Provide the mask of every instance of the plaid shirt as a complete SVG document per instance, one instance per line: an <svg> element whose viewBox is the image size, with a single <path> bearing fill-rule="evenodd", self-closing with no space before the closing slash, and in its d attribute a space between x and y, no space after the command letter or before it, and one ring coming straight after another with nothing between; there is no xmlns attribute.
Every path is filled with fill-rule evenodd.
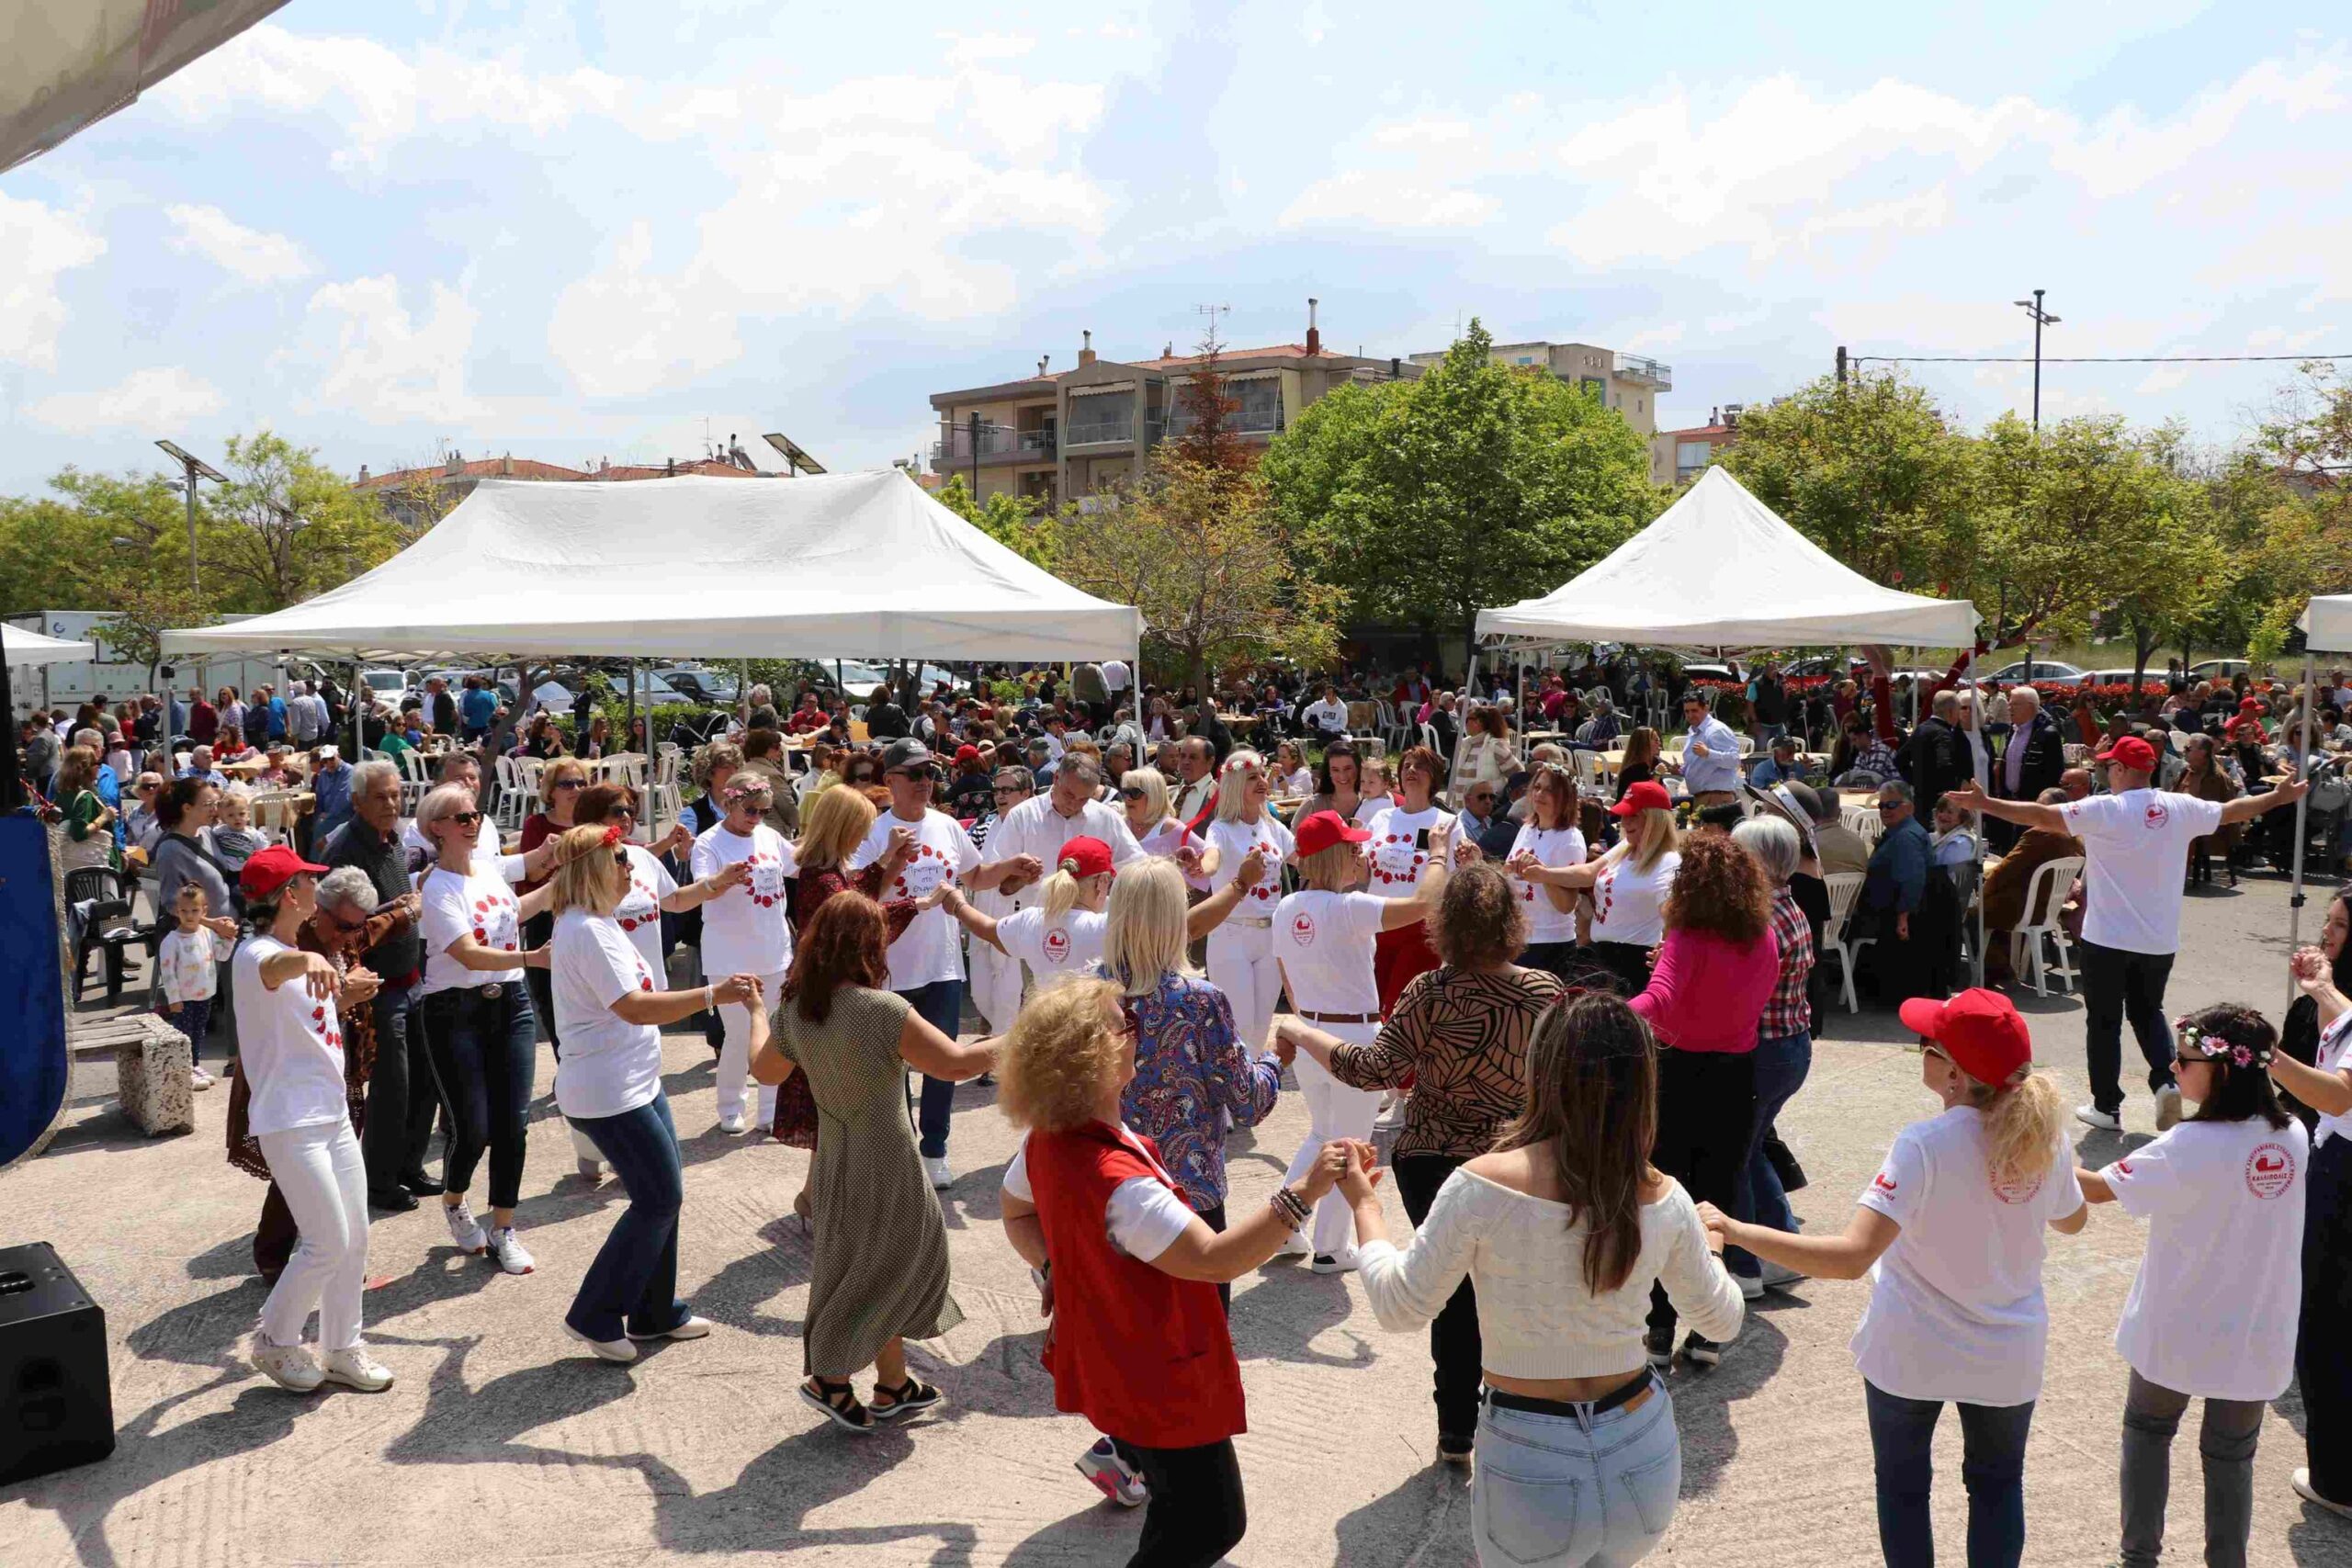
<svg viewBox="0 0 2352 1568"><path fill-rule="evenodd" d="M1810 923L1784 885L1774 891L1770 926L1779 943L1781 964L1776 987L1759 1017L1758 1040L1777 1039L1811 1030L1811 1013L1807 992L1807 979L1815 959Z"/></svg>

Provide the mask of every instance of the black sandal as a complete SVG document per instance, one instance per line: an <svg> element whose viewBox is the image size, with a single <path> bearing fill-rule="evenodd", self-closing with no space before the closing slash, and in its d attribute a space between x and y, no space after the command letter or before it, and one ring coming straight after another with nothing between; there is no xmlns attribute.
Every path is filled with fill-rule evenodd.
<svg viewBox="0 0 2352 1568"><path fill-rule="evenodd" d="M835 1424L854 1432L869 1435L875 1428L875 1416L856 1396L850 1380L832 1380L813 1376L797 1387L799 1397L826 1415Z"/></svg>
<svg viewBox="0 0 2352 1568"><path fill-rule="evenodd" d="M872 1414L876 1420L893 1420L933 1407L944 1402L944 1395L936 1387L923 1383L910 1375L904 1382L895 1388L877 1384L875 1391L876 1397L888 1396L891 1402L888 1405L877 1404L872 1407Z"/></svg>

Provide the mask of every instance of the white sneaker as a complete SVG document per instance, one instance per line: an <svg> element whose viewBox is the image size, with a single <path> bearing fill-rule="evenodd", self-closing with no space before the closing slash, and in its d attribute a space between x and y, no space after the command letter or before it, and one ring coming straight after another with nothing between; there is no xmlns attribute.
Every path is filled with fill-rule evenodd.
<svg viewBox="0 0 2352 1568"><path fill-rule="evenodd" d="M215 1077L198 1066L192 1066L190 1071L190 1080L191 1088L196 1090L206 1090L215 1086Z"/></svg>
<svg viewBox="0 0 2352 1568"><path fill-rule="evenodd" d="M745 1117L740 1112L721 1116L718 1124L721 1133L729 1135L741 1135L746 1131L747 1123Z"/></svg>
<svg viewBox="0 0 2352 1568"><path fill-rule="evenodd" d="M2120 1117L2098 1110L2093 1105L2083 1105L2076 1108L2075 1114L2077 1121L2092 1127L2109 1131L2121 1131Z"/></svg>
<svg viewBox="0 0 2352 1568"><path fill-rule="evenodd" d="M535 1258L520 1243L512 1226L504 1226L490 1231L488 1240L489 1252L503 1270L512 1275L530 1274L535 1269Z"/></svg>
<svg viewBox="0 0 2352 1568"><path fill-rule="evenodd" d="M324 1381L338 1382L360 1391L373 1393L389 1389L396 1380L394 1374L367 1354L363 1348L355 1348L329 1352L323 1357L322 1376Z"/></svg>
<svg viewBox="0 0 2352 1568"><path fill-rule="evenodd" d="M586 1335L566 1324L565 1333L587 1345L596 1356L605 1360L619 1364L629 1364L639 1359L639 1353L635 1346L627 1338L601 1341L590 1339Z"/></svg>
<svg viewBox="0 0 2352 1568"><path fill-rule="evenodd" d="M1358 1267L1357 1250L1351 1247L1340 1253L1313 1255L1310 1266L1311 1271L1319 1275L1330 1275L1354 1271Z"/></svg>
<svg viewBox="0 0 2352 1568"><path fill-rule="evenodd" d="M472 1213L467 1201L462 1198L454 1205L445 1204L445 1218L453 1242L463 1254L473 1255L481 1253L487 1246L488 1238L482 1227Z"/></svg>
<svg viewBox="0 0 2352 1568"><path fill-rule="evenodd" d="M2168 1084L2155 1090L2155 1125L2159 1132L2168 1131L2181 1120L2182 1109L2182 1096L2177 1086Z"/></svg>
<svg viewBox="0 0 2352 1568"><path fill-rule="evenodd" d="M713 1326L710 1320L691 1314L671 1329L660 1334L639 1334L630 1331L627 1337L632 1341L650 1342L665 1339L679 1340L696 1339L709 1336Z"/></svg>
<svg viewBox="0 0 2352 1568"><path fill-rule="evenodd" d="M2309 1469L2298 1466L2290 1474L2290 1486L2297 1495L2304 1500L2326 1511L2344 1517L2352 1517L2352 1506L2328 1499L2317 1492L2311 1481Z"/></svg>
<svg viewBox="0 0 2352 1568"><path fill-rule="evenodd" d="M945 1156L924 1156L922 1162L931 1185L934 1190L944 1191L952 1188L956 1179Z"/></svg>
<svg viewBox="0 0 2352 1568"><path fill-rule="evenodd" d="M1311 1257L1311 1245L1303 1233L1293 1231L1276 1249L1274 1257Z"/></svg>
<svg viewBox="0 0 2352 1568"><path fill-rule="evenodd" d="M582 1179L592 1184L601 1183L603 1177L603 1167L601 1161L579 1156L576 1159L576 1171Z"/></svg>
<svg viewBox="0 0 2352 1568"><path fill-rule="evenodd" d="M307 1347L302 1345L278 1346L269 1342L265 1335L256 1334L252 1358L256 1368L282 1387L297 1393L308 1393L316 1390L323 1380L323 1373L318 1362Z"/></svg>

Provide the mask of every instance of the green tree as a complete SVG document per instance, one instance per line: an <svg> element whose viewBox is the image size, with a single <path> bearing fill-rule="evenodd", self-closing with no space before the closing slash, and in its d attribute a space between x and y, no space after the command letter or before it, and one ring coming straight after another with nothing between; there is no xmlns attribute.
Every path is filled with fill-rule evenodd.
<svg viewBox="0 0 2352 1568"><path fill-rule="evenodd" d="M1045 570L1054 570L1054 523L1035 503L1004 491L977 502L964 475L955 474L934 493L934 498L992 538Z"/></svg>
<svg viewBox="0 0 2352 1568"><path fill-rule="evenodd" d="M314 449L297 446L266 429L251 436L232 436L226 445L226 465L232 478L211 502L225 526L215 531L215 546L202 564L206 576L220 584L217 595L223 609L261 613L296 604L365 572L398 552L404 538L374 495L354 491L345 478L319 462Z"/></svg>
<svg viewBox="0 0 2352 1568"><path fill-rule="evenodd" d="M150 689L157 685L156 670L162 660L161 635L167 630L206 625L213 615L208 602L182 581L131 581L119 584L113 592L112 613L94 627L116 651L148 667Z"/></svg>
<svg viewBox="0 0 2352 1568"><path fill-rule="evenodd" d="M1646 446L1622 417L1582 389L1544 373L1514 370L1493 363L1490 336L1476 320L1442 362L1419 380L1338 390L1305 410L1268 452L1262 470L1273 511L1301 559L1315 561L1323 579L1344 592L1351 615L1457 633L1470 652L1477 611L1555 586L1600 558L1657 513L1664 498L1648 481Z"/></svg>

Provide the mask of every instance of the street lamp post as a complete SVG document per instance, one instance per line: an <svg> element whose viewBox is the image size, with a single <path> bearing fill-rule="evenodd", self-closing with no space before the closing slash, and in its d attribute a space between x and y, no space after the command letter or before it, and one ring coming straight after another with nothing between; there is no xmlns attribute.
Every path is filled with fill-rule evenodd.
<svg viewBox="0 0 2352 1568"><path fill-rule="evenodd" d="M198 553L197 495L198 480L201 476L225 486L229 481L226 476L169 440L158 439L156 445L183 467L186 486L191 596L200 596Z"/></svg>
<svg viewBox="0 0 2352 1568"><path fill-rule="evenodd" d="M2047 325L2059 323L2060 318L2044 310L2042 305L2045 290L2035 288L2030 300L2019 299L2013 302L2027 311L2034 323L2032 427L2038 434L2042 330Z"/></svg>

